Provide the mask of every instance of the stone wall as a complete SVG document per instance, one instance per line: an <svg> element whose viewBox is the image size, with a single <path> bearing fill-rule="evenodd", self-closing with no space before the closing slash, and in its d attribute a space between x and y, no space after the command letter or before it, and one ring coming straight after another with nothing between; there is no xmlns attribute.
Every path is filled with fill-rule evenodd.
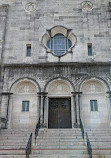
<svg viewBox="0 0 111 158"><path fill-rule="evenodd" d="M0 5L0 113L1 111L1 95L3 87L3 83L4 73L4 69L3 67L4 63L3 65L4 54L4 50L6 35L6 29L7 23L8 9L8 4L6 5ZM6 122L4 121L6 120L2 119L3 122ZM0 118L0 123L1 121L1 116ZM1 127L1 123L0 125Z"/></svg>
<svg viewBox="0 0 111 158"><path fill-rule="evenodd" d="M73 48L72 53L69 53L61 58L61 63L62 61L75 62L79 62L106 61L106 62L111 60L110 54L111 48L110 35L111 37L111 24L110 20L111 14L111 10L109 4L109 0L99 1L95 1L91 0L92 4L92 9L87 11L87 6L85 11L82 7L83 5L82 0L78 1L74 0L66 1L63 2L62 0L57 1L51 0L50 2L46 0L40 1L31 0L30 2L33 2L32 8L29 8L30 4L27 0L23 0L17 1L18 0L8 1L3 0L5 2L0 1L0 4L4 3L9 3L8 21L7 26L6 42L5 46L4 59L4 63L28 63L53 62L57 62L58 58L49 53L47 54L45 49L42 44L42 38L48 29L49 30L55 26L63 26L67 28L67 29L71 29L77 38L77 42L75 47ZM26 44L32 44L32 53L31 57L26 57ZM93 51L93 56L89 58L87 51L87 43L92 43Z"/></svg>

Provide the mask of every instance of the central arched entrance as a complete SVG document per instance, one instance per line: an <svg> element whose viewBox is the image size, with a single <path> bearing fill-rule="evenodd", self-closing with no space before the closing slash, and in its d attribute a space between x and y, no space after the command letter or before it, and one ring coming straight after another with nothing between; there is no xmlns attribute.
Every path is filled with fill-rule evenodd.
<svg viewBox="0 0 111 158"><path fill-rule="evenodd" d="M71 105L71 89L69 85L68 85L66 81L60 80L55 80L57 81L54 81L49 85L48 90L48 128L72 128L72 117L71 108L72 110Z"/></svg>
<svg viewBox="0 0 111 158"><path fill-rule="evenodd" d="M71 98L65 97L67 98L49 98L49 118L48 123L49 121L48 126L50 128L72 128L71 113Z"/></svg>

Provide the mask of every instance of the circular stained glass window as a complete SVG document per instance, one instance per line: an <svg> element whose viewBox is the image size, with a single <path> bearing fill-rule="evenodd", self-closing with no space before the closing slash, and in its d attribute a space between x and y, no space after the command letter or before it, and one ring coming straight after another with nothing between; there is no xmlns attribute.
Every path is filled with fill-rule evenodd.
<svg viewBox="0 0 111 158"><path fill-rule="evenodd" d="M49 40L48 39L47 46L55 55L60 56L61 56L65 53L66 53L68 49L72 46L72 42L66 37L62 34L56 34L56 35Z"/></svg>

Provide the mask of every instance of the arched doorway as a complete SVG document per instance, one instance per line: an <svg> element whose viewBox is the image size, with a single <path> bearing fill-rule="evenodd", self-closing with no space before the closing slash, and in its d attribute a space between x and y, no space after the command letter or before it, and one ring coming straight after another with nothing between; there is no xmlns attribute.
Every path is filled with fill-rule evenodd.
<svg viewBox="0 0 111 158"><path fill-rule="evenodd" d="M108 118L109 116L108 111L108 107L106 93L106 87L104 83L99 80L95 79L91 79L84 82L81 87L82 94L81 107L81 116L84 123L84 126L87 127L93 128L108 127L109 120Z"/></svg>
<svg viewBox="0 0 111 158"><path fill-rule="evenodd" d="M60 79L53 81L48 87L48 128L72 128L72 113L71 108L72 110L71 103L71 88L69 84L67 82Z"/></svg>
<svg viewBox="0 0 111 158"><path fill-rule="evenodd" d="M14 84L11 90L11 91L13 94L12 98L10 98L10 103L9 108L10 106L9 116L9 120L10 127L8 128L35 128L35 127L37 120L38 114L39 108L38 110L37 96L37 92L38 90L35 83L27 79L24 79Z"/></svg>

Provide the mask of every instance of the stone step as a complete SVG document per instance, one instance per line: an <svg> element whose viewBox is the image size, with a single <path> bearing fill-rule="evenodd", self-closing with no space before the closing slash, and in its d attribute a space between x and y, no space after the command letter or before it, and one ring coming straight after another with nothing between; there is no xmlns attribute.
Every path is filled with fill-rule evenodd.
<svg viewBox="0 0 111 158"><path fill-rule="evenodd" d="M96 142L100 142L98 141L103 142L111 142L111 138L105 138L99 137L101 138L94 138L93 140ZM92 137L91 139L89 136L90 141L92 141Z"/></svg>
<svg viewBox="0 0 111 158"><path fill-rule="evenodd" d="M10 136L10 137L17 136L29 136L31 134L29 133L0 133L0 137L5 136L5 137Z"/></svg>
<svg viewBox="0 0 111 158"><path fill-rule="evenodd" d="M80 134L78 133L39 133L38 136L58 136L56 137L61 136L81 136L81 132Z"/></svg>
<svg viewBox="0 0 111 158"><path fill-rule="evenodd" d="M42 130L47 131L81 131L81 129L79 128L52 128L48 129L50 128L46 129L41 128L40 131L44 131ZM89 130L91 129L86 129Z"/></svg>
<svg viewBox="0 0 111 158"><path fill-rule="evenodd" d="M3 150L0 149L0 155L25 155L25 149L11 149L9 148L5 150L1 149Z"/></svg>
<svg viewBox="0 0 111 158"><path fill-rule="evenodd" d="M61 136L81 136L81 132L80 134L73 134L67 133L63 134L63 133L58 134L54 133L56 134L52 133L54 134L50 133L42 133L44 134L41 133L37 135L40 136L50 136L48 137L53 136L58 136L56 137Z"/></svg>
<svg viewBox="0 0 111 158"><path fill-rule="evenodd" d="M59 141L61 142L55 141L56 142L51 141L53 142L36 142L36 146L51 146L52 144L52 146L56 145L61 146L76 146L80 145L78 146L82 145L81 146L85 144L82 142L76 142L70 141L72 142L67 141L69 142L63 141L65 142Z"/></svg>
<svg viewBox="0 0 111 158"><path fill-rule="evenodd" d="M25 147L27 144L27 142L16 142L18 143L14 142L0 142L0 146L19 146L17 145L22 146L24 145Z"/></svg>
<svg viewBox="0 0 111 158"><path fill-rule="evenodd" d="M7 142L5 143L10 142L14 142L19 143L20 142L24 143L22 142L27 142L29 140L27 138L19 139L15 138L17 139L0 139L0 143L3 142Z"/></svg>
<svg viewBox="0 0 111 158"><path fill-rule="evenodd" d="M41 132L48 133L46 132L51 133L80 133L81 131L81 129L40 129L39 132Z"/></svg>
<svg viewBox="0 0 111 158"><path fill-rule="evenodd" d="M57 138L52 139L50 138L51 139L46 138L48 139L44 138L45 139L40 138L38 139L37 137L36 142L77 142L75 143L79 142L83 142L83 139L79 138L71 139L73 138L68 139L70 138L61 138L63 139L60 138L55 139ZM32 140L35 142L35 139ZM95 141L95 140L94 139L94 141Z"/></svg>
<svg viewBox="0 0 111 158"><path fill-rule="evenodd" d="M101 142L102 143L107 142L111 142L111 139L107 140L108 139L104 139L104 140L100 138L96 139L97 138L89 138L90 140L90 142ZM85 138L85 140L86 140L86 139Z"/></svg>
<svg viewBox="0 0 111 158"><path fill-rule="evenodd" d="M0 158L26 158L26 155L0 155Z"/></svg>
<svg viewBox="0 0 111 158"><path fill-rule="evenodd" d="M70 135L77 135L75 134L80 135L81 135L81 132L39 132L39 134L45 134L45 135L49 134L54 135L52 134L59 135L59 134L62 135L60 134L67 135L65 134Z"/></svg>
<svg viewBox="0 0 111 158"><path fill-rule="evenodd" d="M39 154L43 155L46 154L44 155L51 154L79 154L79 155L83 154L87 154L87 148L81 149L83 148L77 148L79 149L75 148L65 148L61 149L55 148L51 148L49 149L33 149L32 151L32 155L38 155Z"/></svg>
<svg viewBox="0 0 111 158"><path fill-rule="evenodd" d="M74 130L72 131L68 130L70 131L63 131L65 130L59 131L60 130L56 131L46 130L41 131L43 130L39 131L39 133L81 133L81 130L75 131Z"/></svg>
<svg viewBox="0 0 111 158"><path fill-rule="evenodd" d="M31 133L33 131L34 133L34 130L20 130L22 129L14 130L2 129L1 128L0 133Z"/></svg>
<svg viewBox="0 0 111 158"><path fill-rule="evenodd" d="M15 141L19 138L19 140L28 140L29 136L25 137L26 136L23 137L0 137L0 140L11 140Z"/></svg>
<svg viewBox="0 0 111 158"><path fill-rule="evenodd" d="M80 134L70 134L68 133L64 134L60 133L62 134L58 134L54 133L56 134L52 133L54 134L50 133L52 134L48 133L45 133L41 134L41 133L37 135L39 136L50 136L48 137L53 136L58 136L56 137L61 136L74 136L72 137L77 136L81 136L81 132Z"/></svg>
<svg viewBox="0 0 111 158"><path fill-rule="evenodd" d="M62 144L56 143L55 144L51 144L47 145L48 144L44 144L40 145L42 144L36 145L33 144L33 149L40 149L38 148L43 149L55 149L53 148L60 149L65 149L63 148L68 149L68 148L71 149L69 148L73 149L71 148L80 149L78 148L83 149L88 148L83 144L70 144L66 143L68 144L64 144L60 143Z"/></svg>
<svg viewBox="0 0 111 158"><path fill-rule="evenodd" d="M111 130L110 126L109 128L85 128L86 131L102 131L100 130L105 131L111 131Z"/></svg>
<svg viewBox="0 0 111 158"><path fill-rule="evenodd" d="M47 141L51 142L54 141L52 142L57 141L64 141L62 142L66 141L70 141L69 142L71 141L76 142L83 142L83 139L81 138L62 138L64 137L60 138L61 137L57 138L53 137L55 138L47 138L43 137L45 138L37 138L37 141L40 142L44 141L47 142ZM33 142L35 140L33 137ZM95 142L95 139L94 140Z"/></svg>
<svg viewBox="0 0 111 158"><path fill-rule="evenodd" d="M28 129L24 128L25 129L21 128L16 129L18 128L12 128L10 129L1 129L0 131L3 132L1 131L7 132L7 131L11 132L15 131L13 132L19 132L17 131L22 132L30 132L36 130L34 129L30 129L26 128Z"/></svg>
<svg viewBox="0 0 111 158"><path fill-rule="evenodd" d="M4 145L0 146L0 150L5 149L3 150L7 150L12 149L10 150L15 149L25 149L26 147L26 145L7 145L3 146Z"/></svg>
<svg viewBox="0 0 111 158"><path fill-rule="evenodd" d="M38 154L34 156L35 155L29 157L32 158L89 158L89 155L87 154L82 155L84 154L80 155L81 154L73 154L75 153L71 154L54 154L50 155L52 154L48 155L44 154L46 155L41 154L43 155L39 154Z"/></svg>
<svg viewBox="0 0 111 158"><path fill-rule="evenodd" d="M93 138L91 137L96 138L100 138L98 137L105 138L111 138L111 134L105 134L107 135L103 134L105 135L99 134L89 134L88 132L88 137ZM85 135L84 135L85 137L87 136Z"/></svg>
<svg viewBox="0 0 111 158"><path fill-rule="evenodd" d="M88 133L99 134L111 134L111 130L109 131L101 131L103 130L99 131L88 131L84 130Z"/></svg>
<svg viewBox="0 0 111 158"><path fill-rule="evenodd" d="M111 158L111 149L106 149L103 148L99 149L92 149L92 154L94 155L98 155L99 158L100 155L105 156L102 158L107 158L107 155L110 155L110 158Z"/></svg>
<svg viewBox="0 0 111 158"><path fill-rule="evenodd" d="M100 142L91 142L91 146L92 145L98 146L96 145L101 146L109 147L107 146L111 147L111 142L102 142L98 141Z"/></svg>
<svg viewBox="0 0 111 158"><path fill-rule="evenodd" d="M75 137L71 136L49 136L51 137L47 136L38 136L37 139L39 140L43 139L41 140L45 139L43 140L47 139L45 140L52 140L50 139L56 140L60 140L61 139L62 140L64 139L69 140L67 139L72 140L78 140L76 139L80 140L84 140L82 138L82 136L73 136ZM32 138L35 139L35 137Z"/></svg>

